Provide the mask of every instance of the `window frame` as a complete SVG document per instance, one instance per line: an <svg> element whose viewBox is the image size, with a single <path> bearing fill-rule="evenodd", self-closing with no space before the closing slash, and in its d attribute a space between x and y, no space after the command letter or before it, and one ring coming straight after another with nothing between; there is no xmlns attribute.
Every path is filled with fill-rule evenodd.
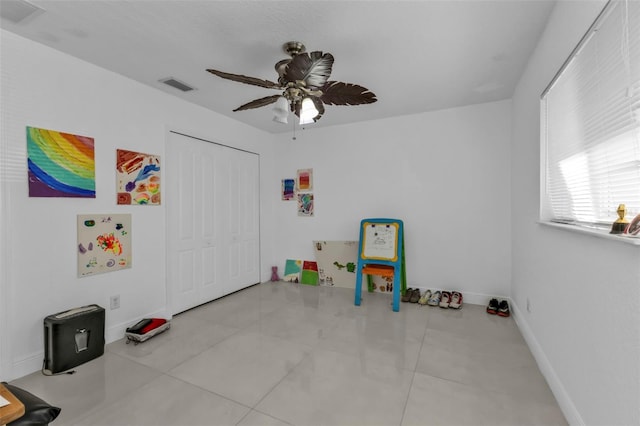
<svg viewBox="0 0 640 426"><path fill-rule="evenodd" d="M613 221L583 221L572 218L565 219L556 217L551 205L551 198L548 191L548 178L549 168L547 128L547 113L546 96L553 88L557 81L561 78L565 71L572 63L575 58L596 33L599 28L606 24L608 16L617 2L613 0L609 0L602 9L585 33L541 94L540 99L540 174L539 219L538 223L571 230L576 230L586 234L610 237L617 240L622 236L624 240L635 245L640 245L640 238L623 235L610 235L609 232ZM637 212L633 212L633 216L626 219L631 221ZM587 148L582 152L587 153ZM618 167L623 167L621 162ZM636 130L640 133L640 129Z"/></svg>

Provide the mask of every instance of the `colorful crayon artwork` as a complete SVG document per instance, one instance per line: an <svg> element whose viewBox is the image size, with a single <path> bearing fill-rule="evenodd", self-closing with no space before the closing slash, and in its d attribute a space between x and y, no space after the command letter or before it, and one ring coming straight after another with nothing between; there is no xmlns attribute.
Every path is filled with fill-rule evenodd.
<svg viewBox="0 0 640 426"><path fill-rule="evenodd" d="M314 197L312 193L298 193L298 216L305 216L307 217L314 216Z"/></svg>
<svg viewBox="0 0 640 426"><path fill-rule="evenodd" d="M299 169L297 172L297 187L299 191L311 191L313 188L313 169Z"/></svg>
<svg viewBox="0 0 640 426"><path fill-rule="evenodd" d="M90 214L77 216L77 239L78 277L82 277L124 269L131 268L132 263L131 242L131 214Z"/></svg>
<svg viewBox="0 0 640 426"><path fill-rule="evenodd" d="M295 191L295 180L293 179L282 179L282 200L289 201L294 199Z"/></svg>
<svg viewBox="0 0 640 426"><path fill-rule="evenodd" d="M160 156L119 149L117 149L116 154L117 190L116 203L122 205L161 205L160 177Z"/></svg>

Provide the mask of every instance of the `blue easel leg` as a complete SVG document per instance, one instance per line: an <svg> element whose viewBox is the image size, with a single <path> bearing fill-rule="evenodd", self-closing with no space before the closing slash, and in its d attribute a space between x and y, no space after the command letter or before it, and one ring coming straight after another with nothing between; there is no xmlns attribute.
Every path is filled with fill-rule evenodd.
<svg viewBox="0 0 640 426"><path fill-rule="evenodd" d="M400 298L400 272L397 267L394 270L393 297L393 311L395 312L399 312Z"/></svg>
<svg viewBox="0 0 640 426"><path fill-rule="evenodd" d="M355 297L354 302L355 306L360 306L361 302L361 297L362 279L362 275L363 275L360 268L358 268L357 273L355 291Z"/></svg>

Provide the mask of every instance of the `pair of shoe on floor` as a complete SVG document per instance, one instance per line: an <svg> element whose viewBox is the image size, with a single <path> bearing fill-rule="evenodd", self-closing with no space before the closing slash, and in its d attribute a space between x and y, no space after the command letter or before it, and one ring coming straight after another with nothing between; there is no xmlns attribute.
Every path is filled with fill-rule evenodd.
<svg viewBox="0 0 640 426"><path fill-rule="evenodd" d="M509 305L506 299L499 302L496 298L492 298L489 303L486 309L487 313L494 315L497 315L503 317L510 317L510 312Z"/></svg>
<svg viewBox="0 0 640 426"><path fill-rule="evenodd" d="M407 288L405 291L404 295L402 296L401 301L403 302L418 303L421 298L420 290L419 289Z"/></svg>
<svg viewBox="0 0 640 426"><path fill-rule="evenodd" d="M426 290L424 294L418 303L422 305L437 306L444 308L461 309L463 301L463 297L461 293L456 291L451 292L447 291L436 291L432 293L431 290Z"/></svg>

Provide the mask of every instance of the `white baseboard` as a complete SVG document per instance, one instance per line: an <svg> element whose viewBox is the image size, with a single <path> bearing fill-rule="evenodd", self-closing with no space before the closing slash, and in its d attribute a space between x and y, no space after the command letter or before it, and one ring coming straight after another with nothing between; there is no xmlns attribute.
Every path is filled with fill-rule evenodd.
<svg viewBox="0 0 640 426"><path fill-rule="evenodd" d="M16 361L12 364L11 373L9 377L4 377L3 380L8 381L16 379L41 370L43 366L44 356L44 351L39 351L21 359Z"/></svg>
<svg viewBox="0 0 640 426"><path fill-rule="evenodd" d="M532 354L541 372L545 378L557 402L567 421L570 425L583 426L585 423L580 414L556 373L547 357L528 324L525 317L513 301L509 299L513 316L516 323Z"/></svg>
<svg viewBox="0 0 640 426"><path fill-rule="evenodd" d="M127 322L118 324L111 326L105 330L105 344L108 344L123 338L125 333L126 329L127 328L133 325L136 321L131 322Z"/></svg>

